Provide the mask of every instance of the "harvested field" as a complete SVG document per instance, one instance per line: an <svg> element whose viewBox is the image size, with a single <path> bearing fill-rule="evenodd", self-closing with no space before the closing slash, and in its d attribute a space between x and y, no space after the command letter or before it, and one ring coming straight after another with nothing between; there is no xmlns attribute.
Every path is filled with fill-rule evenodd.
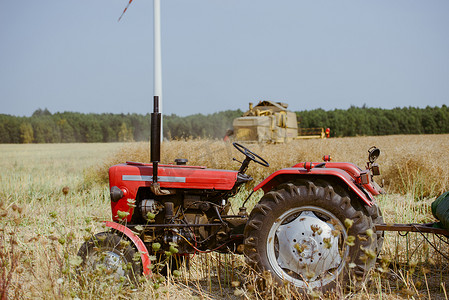
<svg viewBox="0 0 449 300"><path fill-rule="evenodd" d="M229 254L200 254L192 258L190 271L181 267L181 276L176 279L170 276L161 282L145 281L137 288L127 287L117 288L97 282L86 283L78 280L76 253L83 240L102 230L99 220L110 220L109 191L107 185L107 168L111 165L129 160L149 162L149 147L147 143L128 143L124 144L71 144L1 145L0 204L0 259L4 267L0 274L0 285L10 298L78 298L82 299L115 298L135 299L148 298L185 299L227 299L295 298L295 291L270 287L264 290L257 287L254 277L247 272L243 257ZM334 161L351 161L362 167L366 164L368 148L374 145L380 148L382 152L378 162L382 170L377 182L383 181L388 194L378 198L386 223L431 222L435 220L430 211L430 204L439 194L449 189L449 174L445 163L449 158L447 147L448 135L413 135L407 136L363 137L296 141L288 144L272 145L247 145L252 150L270 162L270 169L251 163L248 173L252 175L257 183L274 171L304 161L320 161L323 154L330 154ZM448 299L449 263L416 232L401 237L398 233L387 233L377 268L370 274L371 280L358 291L352 292L342 289L327 298L384 299L419 298ZM187 158L190 165L204 165L212 168L237 169L240 165L231 158L241 159L241 155L227 142L206 140L164 142L162 146L162 162L171 163L176 158ZM425 235L444 255L449 256L449 246L432 235ZM236 209L245 197L235 197L233 205ZM260 195L252 198L252 207Z"/></svg>

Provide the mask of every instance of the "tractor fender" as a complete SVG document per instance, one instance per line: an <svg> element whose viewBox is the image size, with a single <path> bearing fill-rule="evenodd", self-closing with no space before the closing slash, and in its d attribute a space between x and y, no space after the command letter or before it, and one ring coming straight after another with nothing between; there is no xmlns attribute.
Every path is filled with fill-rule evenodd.
<svg viewBox="0 0 449 300"><path fill-rule="evenodd" d="M285 179L280 178L285 175L296 178L300 179L301 178L306 179L312 176L316 178L318 176L331 176L336 177L345 184L364 202L371 207L374 200L370 193L367 190L366 193L359 188L355 183L353 178L349 174L343 170L336 168L313 168L308 170L303 168L286 168L277 171L273 173L268 177L256 186L253 190L256 191L262 188L264 192L268 192L270 190L274 187L285 181Z"/></svg>
<svg viewBox="0 0 449 300"><path fill-rule="evenodd" d="M141 255L142 265L143 269L143 273L146 275L151 275L151 261L146 247L142 240L128 228L126 226L119 224L115 222L107 221L103 223L108 227L116 230L126 235L133 243Z"/></svg>

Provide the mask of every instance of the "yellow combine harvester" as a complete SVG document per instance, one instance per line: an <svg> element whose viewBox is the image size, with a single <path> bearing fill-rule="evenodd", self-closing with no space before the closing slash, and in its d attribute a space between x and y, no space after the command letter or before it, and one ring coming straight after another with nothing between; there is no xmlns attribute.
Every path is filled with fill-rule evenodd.
<svg viewBox="0 0 449 300"><path fill-rule="evenodd" d="M234 139L239 141L254 142L281 143L288 142L295 139L314 138L324 138L328 137L329 129L317 128L298 128L297 116L294 112L287 110L288 104L279 102L267 101L260 101L255 107L251 102L249 105L249 110L244 113L242 117L234 119L233 124L233 131Z"/></svg>

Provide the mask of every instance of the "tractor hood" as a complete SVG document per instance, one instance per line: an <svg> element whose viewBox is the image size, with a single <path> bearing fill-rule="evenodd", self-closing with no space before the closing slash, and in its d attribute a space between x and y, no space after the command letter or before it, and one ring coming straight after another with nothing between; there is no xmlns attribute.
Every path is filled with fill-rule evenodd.
<svg viewBox="0 0 449 300"><path fill-rule="evenodd" d="M235 184L238 172L230 170L219 170L211 169L201 166L169 165L160 164L158 168L158 181L161 187L168 189L172 188L181 189L204 189L227 190L231 190ZM128 192L135 195L139 187L146 186L150 186L153 181L153 165L149 164L130 162L112 166L109 170L109 175L110 187L117 186L117 187L126 186L127 189L132 189Z"/></svg>

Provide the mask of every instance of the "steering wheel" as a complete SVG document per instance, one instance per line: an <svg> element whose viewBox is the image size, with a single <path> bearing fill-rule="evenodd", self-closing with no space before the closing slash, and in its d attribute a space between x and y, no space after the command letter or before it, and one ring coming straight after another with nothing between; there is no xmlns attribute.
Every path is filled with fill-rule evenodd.
<svg viewBox="0 0 449 300"><path fill-rule="evenodd" d="M269 167L269 163L261 157L253 152L251 151L247 148L238 143L234 142L233 145L237 150L246 156L244 163L243 163L245 166L245 162L246 160L246 163L245 170L248 164L251 160L265 167Z"/></svg>

